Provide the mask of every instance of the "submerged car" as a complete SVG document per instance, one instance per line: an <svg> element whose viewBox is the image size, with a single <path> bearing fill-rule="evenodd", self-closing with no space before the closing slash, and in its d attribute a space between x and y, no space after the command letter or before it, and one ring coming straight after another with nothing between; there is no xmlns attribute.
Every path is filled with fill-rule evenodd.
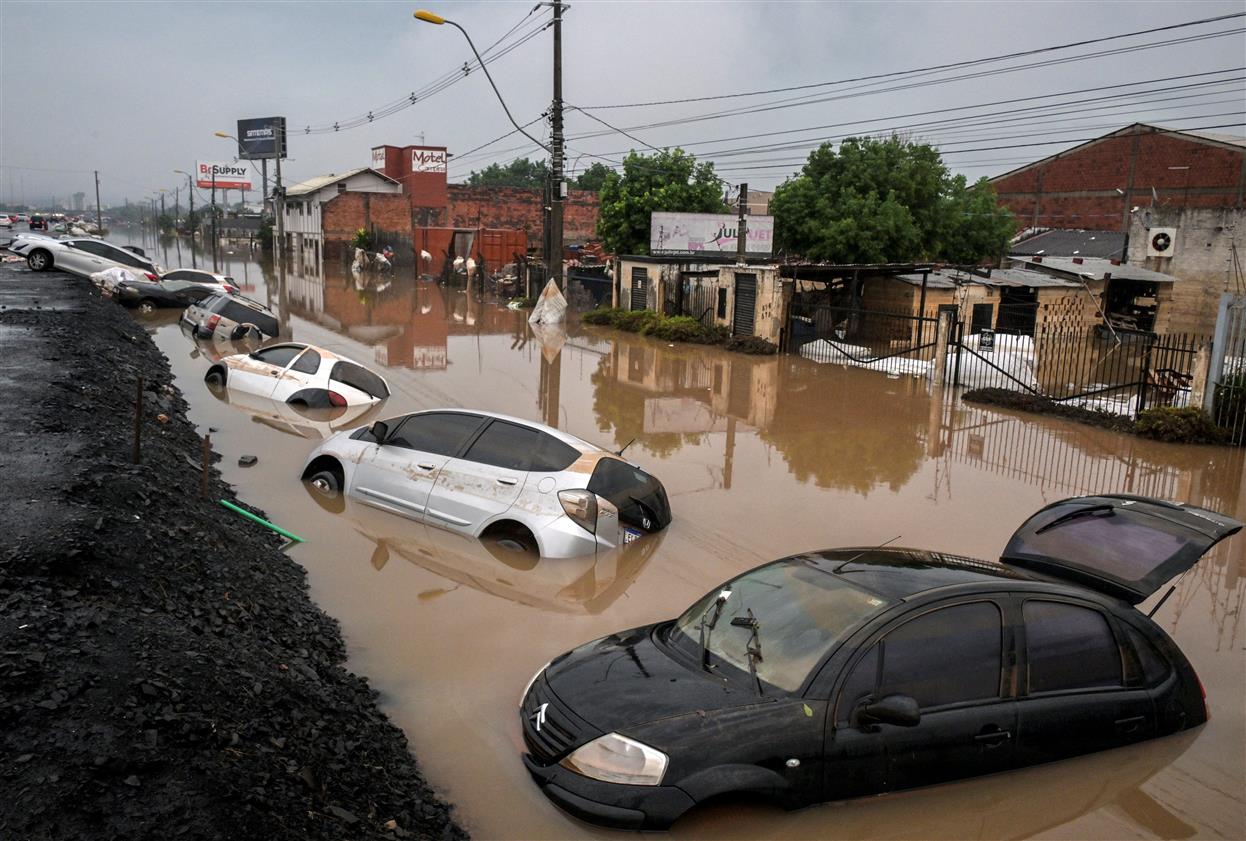
<svg viewBox="0 0 1246 841"><path fill-rule="evenodd" d="M579 818L621 828L665 828L695 804L723 794L758 794L789 808L992 773L1137 742L1198 726L1208 718L1202 684L1180 649L1137 605L1194 564L1212 545L1242 529L1242 523L1204 509L1128 495L1067 499L1039 510L1012 536L998 564L918 550L875 548L836 549L797 555L761 566L714 589L678 618L605 637L560 656L536 674L522 695L520 714L529 772L553 802Z"/></svg>
<svg viewBox="0 0 1246 841"><path fill-rule="evenodd" d="M266 347L250 353L227 356L212 364L205 375L205 381L212 387L226 386L235 394L246 393L310 408L324 408L369 405L388 399L390 391L384 379L360 364L323 348L297 343L283 343Z"/></svg>
<svg viewBox="0 0 1246 841"><path fill-rule="evenodd" d="M195 281L169 279L167 275L164 280L156 281L133 279L125 280L115 283L107 292L118 302L128 307L136 308L143 312L150 312L156 308L162 307L183 308L218 293L221 287L214 283L203 283Z"/></svg>
<svg viewBox="0 0 1246 841"><path fill-rule="evenodd" d="M239 341L246 338L276 337L279 333L279 322L271 312L259 303L243 297L222 292L188 307L181 319L181 325L196 338L230 341Z"/></svg>
<svg viewBox="0 0 1246 841"><path fill-rule="evenodd" d="M352 499L409 519L479 538L497 538L544 558L570 558L607 550L665 528L672 518L665 489L657 479L617 455L549 426L494 413L447 409L417 412L332 437L313 450L301 475L326 493L347 493Z"/></svg>

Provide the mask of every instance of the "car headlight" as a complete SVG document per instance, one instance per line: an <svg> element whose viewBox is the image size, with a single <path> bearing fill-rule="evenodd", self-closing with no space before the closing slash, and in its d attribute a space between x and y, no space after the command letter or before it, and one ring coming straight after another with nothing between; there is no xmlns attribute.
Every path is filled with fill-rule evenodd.
<svg viewBox="0 0 1246 841"><path fill-rule="evenodd" d="M577 749L559 764L581 775L606 782L654 786L660 785L668 762L668 757L660 751L617 733L609 733Z"/></svg>
<svg viewBox="0 0 1246 841"><path fill-rule="evenodd" d="M549 661L534 673L525 686L520 696L520 706L522 707L524 700L528 694L532 686L535 682L548 667L552 661Z"/></svg>

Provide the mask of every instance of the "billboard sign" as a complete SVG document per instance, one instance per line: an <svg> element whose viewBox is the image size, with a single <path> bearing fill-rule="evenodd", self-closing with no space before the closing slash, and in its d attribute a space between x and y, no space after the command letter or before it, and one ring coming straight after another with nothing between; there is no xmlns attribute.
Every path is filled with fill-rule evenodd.
<svg viewBox="0 0 1246 841"><path fill-rule="evenodd" d="M650 255L696 255L719 256L735 254L737 249L737 217L729 214L707 214L660 212L651 213ZM770 256L773 249L774 217L766 216L748 216L746 235L746 254L752 256Z"/></svg>
<svg viewBox="0 0 1246 841"><path fill-rule="evenodd" d="M371 151L371 168L378 171L384 171L386 164L386 146L374 147Z"/></svg>
<svg viewBox="0 0 1246 841"><path fill-rule="evenodd" d="M252 189L250 166L246 163L212 162L198 161L196 167L196 183L199 188L206 188L248 190Z"/></svg>
<svg viewBox="0 0 1246 841"><path fill-rule="evenodd" d="M421 148L417 147L412 149L411 172L416 173L445 173L447 169L447 161L448 157L446 148Z"/></svg>
<svg viewBox="0 0 1246 841"><path fill-rule="evenodd" d="M280 148L282 159L288 158L288 149L286 143L286 125L284 117L241 119L237 121L237 136L239 143L239 158L245 160L276 159Z"/></svg>

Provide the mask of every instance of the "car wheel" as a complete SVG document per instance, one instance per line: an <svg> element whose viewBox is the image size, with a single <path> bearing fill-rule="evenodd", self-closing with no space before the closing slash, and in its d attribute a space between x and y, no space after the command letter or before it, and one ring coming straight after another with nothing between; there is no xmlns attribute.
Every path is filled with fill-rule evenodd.
<svg viewBox="0 0 1246 841"><path fill-rule="evenodd" d="M225 383L225 374L219 367L213 367L205 374L205 383L213 387L222 387Z"/></svg>
<svg viewBox="0 0 1246 841"><path fill-rule="evenodd" d="M140 313L149 314L153 312L156 307L153 301L149 299L142 299L137 303L137 308Z"/></svg>
<svg viewBox="0 0 1246 841"><path fill-rule="evenodd" d="M341 492L341 478L333 471L327 469L318 471L309 477L308 481L312 488L325 497L332 499L337 498Z"/></svg>
<svg viewBox="0 0 1246 841"><path fill-rule="evenodd" d="M51 255L47 250L39 249L30 253L27 257L28 267L33 271L46 271L52 268L53 263Z"/></svg>

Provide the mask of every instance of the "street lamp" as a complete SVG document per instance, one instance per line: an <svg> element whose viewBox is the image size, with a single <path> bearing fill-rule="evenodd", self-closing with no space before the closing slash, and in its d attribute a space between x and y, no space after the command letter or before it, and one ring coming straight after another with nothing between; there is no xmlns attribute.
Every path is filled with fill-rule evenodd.
<svg viewBox="0 0 1246 841"><path fill-rule="evenodd" d="M175 174L185 175L188 181L189 217L192 223L195 221L194 212L194 183L190 173L180 170L174 170ZM191 226L191 240L192 268L197 268L196 255L194 245L195 228Z"/></svg>

